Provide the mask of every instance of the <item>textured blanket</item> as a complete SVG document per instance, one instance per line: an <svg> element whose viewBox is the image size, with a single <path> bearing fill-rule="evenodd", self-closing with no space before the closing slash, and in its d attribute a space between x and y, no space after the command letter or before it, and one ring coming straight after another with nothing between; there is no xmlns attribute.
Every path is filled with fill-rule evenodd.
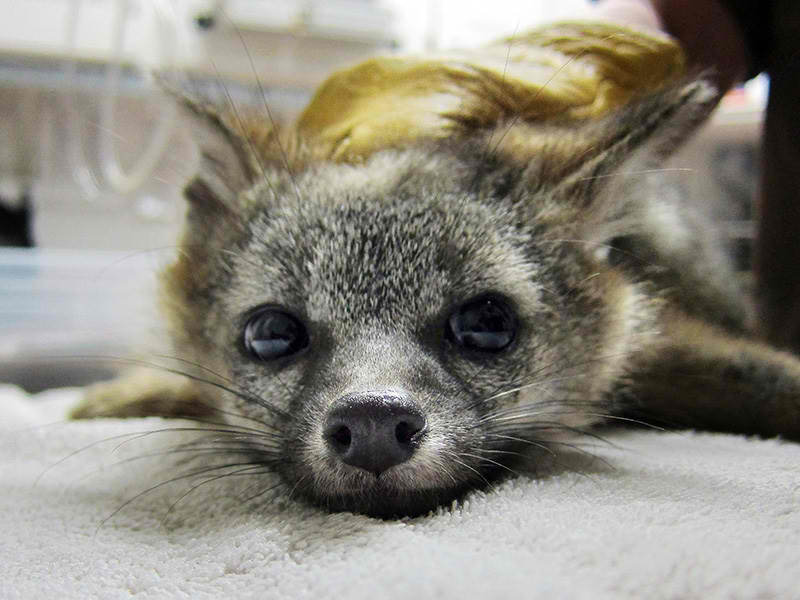
<svg viewBox="0 0 800 600"><path fill-rule="evenodd" d="M58 422L78 392L66 390L30 397L13 387L0 387L0 598L380 598L800 598L800 445L723 435L618 430L602 433L608 442L589 448L594 458L580 455L536 478L522 474L424 517L386 522L352 514L329 514L296 501L267 474L237 473L237 465L210 471L212 463L187 462L178 445L203 432L143 432L196 427L191 422L155 419ZM218 465L236 465L237 457L217 456Z"/></svg>

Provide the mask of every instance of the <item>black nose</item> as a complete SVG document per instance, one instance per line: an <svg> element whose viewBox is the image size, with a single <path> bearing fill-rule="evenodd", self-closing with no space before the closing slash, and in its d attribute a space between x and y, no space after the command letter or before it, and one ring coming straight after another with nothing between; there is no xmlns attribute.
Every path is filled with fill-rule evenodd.
<svg viewBox="0 0 800 600"><path fill-rule="evenodd" d="M371 393L349 394L334 402L330 407L324 429L324 435L330 450L344 463L369 471L377 476L391 467L407 461L413 454L424 432L426 422L422 412L412 400L396 393Z"/></svg>

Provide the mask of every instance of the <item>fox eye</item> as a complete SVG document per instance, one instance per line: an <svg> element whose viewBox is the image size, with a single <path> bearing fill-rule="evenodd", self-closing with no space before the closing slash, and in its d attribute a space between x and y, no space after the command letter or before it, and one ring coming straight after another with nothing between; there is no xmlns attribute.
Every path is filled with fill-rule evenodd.
<svg viewBox="0 0 800 600"><path fill-rule="evenodd" d="M292 355L306 348L309 342L307 331L302 322L295 317L281 310L272 308L265 308L251 316L244 327L243 342L245 350L253 357L262 361L268 361Z"/></svg>
<svg viewBox="0 0 800 600"><path fill-rule="evenodd" d="M466 303L452 313L447 322L446 335L451 341L468 350L490 353L498 353L509 347L515 338L517 327L517 320L515 314L505 302L495 297L483 297Z"/></svg>

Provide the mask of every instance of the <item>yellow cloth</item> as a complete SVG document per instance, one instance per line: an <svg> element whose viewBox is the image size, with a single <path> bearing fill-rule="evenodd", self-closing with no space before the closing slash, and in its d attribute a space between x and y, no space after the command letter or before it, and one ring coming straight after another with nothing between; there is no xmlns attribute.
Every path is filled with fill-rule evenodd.
<svg viewBox="0 0 800 600"><path fill-rule="evenodd" d="M523 35L501 40L478 50L437 55L378 57L333 74L319 89L297 123L298 132L313 146L315 156L341 161L354 162L382 148L398 146L421 137L446 137L458 129L490 126L506 119L534 121L556 117L592 117L622 104L634 96L651 91L684 74L686 64L681 49L669 37L651 35L607 23L563 22L531 30Z"/></svg>

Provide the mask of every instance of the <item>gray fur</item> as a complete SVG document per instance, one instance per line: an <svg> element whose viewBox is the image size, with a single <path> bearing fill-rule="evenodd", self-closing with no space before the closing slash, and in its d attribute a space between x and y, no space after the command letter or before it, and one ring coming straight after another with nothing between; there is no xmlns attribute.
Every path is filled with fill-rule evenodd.
<svg viewBox="0 0 800 600"><path fill-rule="evenodd" d="M650 420L675 413L647 405L651 374L680 373L677 357L691 365L719 339L745 345L757 357L761 347L731 337L744 329L745 307L730 287L732 279L718 249L706 242L708 224L691 215L651 179L615 176L660 162L710 112L712 94L703 83L687 83L646 98L601 121L559 123L537 126L509 123L444 142L422 140L408 148L385 150L356 165L305 161L290 173L285 157L253 156L254 149L221 122L196 109L198 126L215 140L204 147L207 166L187 189L190 211L182 256L164 276L164 298L176 354L224 376L241 394L196 384L211 405L255 420L280 441L272 461L292 492L329 507L385 516L420 513L481 485L513 462L514 455L634 409ZM428 418L428 431L414 457L377 477L339 462L324 448L321 430L327 407L348 393L396 389L413 397ZM464 302L488 292L503 296L516 311L520 327L511 349L493 356L472 356L445 339L446 318ZM251 359L242 349L242 329L252 309L266 305L281 307L306 323L312 343L301 355L266 363ZM711 322L703 331L710 343L678 354L669 322ZM781 354L782 375L794 381L794 360ZM683 424L728 428L726 421L688 419ZM779 434L797 435L797 414ZM712 395L724 394L725 382L717 379ZM671 222L671 239L665 238L664 218Z"/></svg>

